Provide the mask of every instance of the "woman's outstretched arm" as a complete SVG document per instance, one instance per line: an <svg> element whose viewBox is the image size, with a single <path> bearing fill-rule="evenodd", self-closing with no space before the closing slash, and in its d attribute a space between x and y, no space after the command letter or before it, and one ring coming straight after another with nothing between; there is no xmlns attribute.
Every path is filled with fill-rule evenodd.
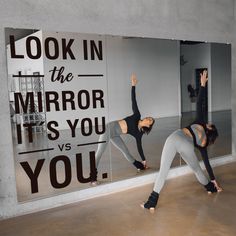
<svg viewBox="0 0 236 236"><path fill-rule="evenodd" d="M211 180L215 180L215 178L212 168L210 164L208 155L207 150L206 148L201 148L200 150L203 161L206 169Z"/></svg>
<svg viewBox="0 0 236 236"><path fill-rule="evenodd" d="M138 151L140 156L142 160L142 161L146 161L146 159L143 151L141 138L136 138L136 142Z"/></svg>
<svg viewBox="0 0 236 236"><path fill-rule="evenodd" d="M134 114L136 114L140 115L140 114L137 104L136 98L136 94L135 90L137 82L137 79L135 74L132 74L131 77L131 81L132 87L131 92L132 108Z"/></svg>
<svg viewBox="0 0 236 236"><path fill-rule="evenodd" d="M206 102L206 84L208 80L207 74L207 70L205 70L199 75L201 75L200 82L201 84L198 96L197 103L197 115L196 119L197 121L206 123L207 122L207 118L206 109L205 111L204 106Z"/></svg>
<svg viewBox="0 0 236 236"><path fill-rule="evenodd" d="M206 148L204 148L200 149L200 150L204 164L209 176L211 180L215 186L218 192L221 192L222 190L222 189L218 184L215 178L212 168L210 164L208 155L207 150Z"/></svg>

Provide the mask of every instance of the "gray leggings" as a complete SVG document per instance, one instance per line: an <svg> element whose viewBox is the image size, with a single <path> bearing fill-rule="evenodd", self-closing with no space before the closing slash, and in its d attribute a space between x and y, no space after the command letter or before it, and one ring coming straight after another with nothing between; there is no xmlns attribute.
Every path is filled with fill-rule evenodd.
<svg viewBox="0 0 236 236"><path fill-rule="evenodd" d="M204 174L199 164L199 162L194 151L194 145L192 139L184 134L182 130L179 129L171 134L167 139L166 141L162 152L160 168L158 176L155 181L154 187L153 190L159 194L161 190L167 177L171 164L177 152L181 155L183 159L190 167L194 172L198 180L202 185L206 185L209 181Z"/></svg>
<svg viewBox="0 0 236 236"><path fill-rule="evenodd" d="M104 143L100 143L98 146L98 148L95 155L96 157L96 166L98 167L101 157L105 150L110 139L114 146L118 148L129 162L133 163L135 160L129 152L128 148L127 147L124 142L120 136L122 133L122 131L118 122L119 121L114 121L109 123L108 123L106 127L106 132L99 137L99 142L103 141L107 141Z"/></svg>

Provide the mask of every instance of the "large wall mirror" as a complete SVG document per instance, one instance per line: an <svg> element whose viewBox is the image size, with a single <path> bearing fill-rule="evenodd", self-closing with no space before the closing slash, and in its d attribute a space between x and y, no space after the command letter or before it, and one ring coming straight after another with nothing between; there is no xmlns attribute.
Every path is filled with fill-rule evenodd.
<svg viewBox="0 0 236 236"><path fill-rule="evenodd" d="M208 119L219 127L220 138L210 150L210 158L231 154L231 46L226 44L207 43L172 40L86 34L62 32L48 32L40 30L11 29L6 28L6 47L7 55L9 95L14 153L18 201L25 201L88 188L99 187L91 184L97 175L97 181L102 185L112 182L149 174L159 170L162 148L166 139L171 132L187 125L193 121L196 109L196 99L199 82L198 71L203 68L207 68L209 77L208 88ZM149 134L145 134L139 139L124 133L129 132L123 124L126 117L133 115L138 108L141 117L137 119L153 118L155 122ZM146 159L148 168L142 172L133 164L134 160L141 162L144 155ZM177 155L171 167L177 167L185 163ZM137 78L137 83L133 90L131 78Z"/></svg>

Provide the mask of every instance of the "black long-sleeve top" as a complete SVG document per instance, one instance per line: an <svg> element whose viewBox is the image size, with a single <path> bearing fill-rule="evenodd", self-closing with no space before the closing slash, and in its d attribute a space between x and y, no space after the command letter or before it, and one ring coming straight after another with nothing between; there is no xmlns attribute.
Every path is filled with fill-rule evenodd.
<svg viewBox="0 0 236 236"><path fill-rule="evenodd" d="M133 113L132 115L125 118L123 119L126 121L127 127L128 128L127 133L133 136L136 140L137 148L142 160L145 161L146 159L143 152L142 143L142 139L143 133L138 127L138 123L141 117L137 104L135 90L135 86L132 86L131 93L132 107Z"/></svg>
<svg viewBox="0 0 236 236"><path fill-rule="evenodd" d="M192 124L187 127L186 127L190 132L192 135L195 147L197 147L198 148L200 152L205 166L211 180L215 180L215 177L211 166L209 161L208 152L207 154L208 139L205 146L203 147L197 144L196 139L196 137L191 127L191 125L196 124L200 125L204 128L205 134L207 130L206 124L207 120L206 119L207 115L205 110L204 107L206 100L205 95L206 91L206 87L201 86L199 91L197 103L197 112L196 119Z"/></svg>

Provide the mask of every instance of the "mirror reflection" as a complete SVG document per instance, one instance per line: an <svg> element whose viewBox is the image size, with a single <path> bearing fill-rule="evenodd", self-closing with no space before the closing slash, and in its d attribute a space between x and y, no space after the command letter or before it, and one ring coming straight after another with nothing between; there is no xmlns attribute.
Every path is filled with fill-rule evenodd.
<svg viewBox="0 0 236 236"><path fill-rule="evenodd" d="M92 187L111 182L148 174L159 170L162 151L167 137L178 129L186 127L196 119L197 99L200 89L201 73L205 68L208 77L204 106L207 122L216 124L219 134L217 142L209 147L208 152L210 158L229 155L231 151L231 141L231 50L230 45L222 44L115 36L96 35L73 33L49 32L38 30L6 29L6 35L10 109L15 160L18 201L24 201ZM185 164L178 153L171 164L172 168ZM196 151L197 156L202 160L200 153Z"/></svg>
<svg viewBox="0 0 236 236"><path fill-rule="evenodd" d="M218 130L219 136L214 146L209 146L208 150L209 158L217 157L231 154L231 46L227 44L197 42L181 41L180 48L180 57L181 71L180 75L181 81L181 100L182 122L181 126L183 127L187 125L193 120L196 115L197 105L197 98L200 87L200 73L203 69L207 69L208 77L207 88L205 94L205 101L204 108L206 115L206 119L208 123L215 124Z"/></svg>
<svg viewBox="0 0 236 236"><path fill-rule="evenodd" d="M150 173L159 169L162 148L166 138L173 130L179 127L179 117L180 113L179 106L180 95L179 90L179 86L180 82L179 77L179 45L178 41L170 40L150 39L127 37L117 37L107 36L107 43L108 79L109 117L110 121L118 120L126 117L132 115L132 106L130 76L134 72L138 81L135 89L137 102L141 117L141 120L147 117L155 118L155 122L150 133L142 135L142 146L148 168L144 171L138 172L123 158L119 150L112 145L111 146L112 176L114 180L118 180ZM141 157L138 150L135 138L130 135L121 135L121 136L134 159L142 161ZM180 161L177 157L172 164L172 166L180 166ZM165 117L170 117L169 121Z"/></svg>

